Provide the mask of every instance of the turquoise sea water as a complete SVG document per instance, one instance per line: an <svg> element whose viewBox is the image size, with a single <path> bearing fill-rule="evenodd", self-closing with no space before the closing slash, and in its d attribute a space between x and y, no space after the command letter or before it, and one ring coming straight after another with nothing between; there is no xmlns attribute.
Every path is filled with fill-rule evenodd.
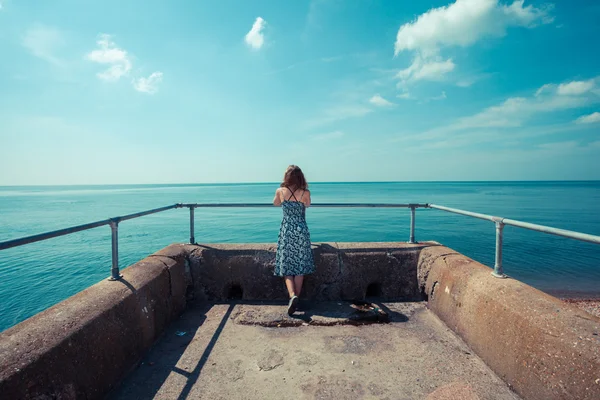
<svg viewBox="0 0 600 400"><path fill-rule="evenodd" d="M593 234L600 235L600 181L590 182L496 182L392 183L318 183L311 185L313 202L432 203ZM276 184L233 184L229 185L154 185L31 187L0 187L0 241L11 239L172 204L189 202L264 203L272 200ZM110 228L102 227L92 230L6 250L0 251L0 331L9 327L109 276L111 263ZM504 265L506 273L543 290L600 293L600 246L507 226L504 241ZM307 218L313 241L407 241L409 234L409 211L404 209L328 209L320 208L307 211ZM280 208L264 209L196 209L196 240L201 243L276 242L281 216ZM436 240L488 265L494 264L495 229L493 223L434 210L419 209L416 218L416 240ZM120 263L123 268L173 242L186 242L189 238L189 214L187 209L178 209L120 223L119 228Z"/></svg>

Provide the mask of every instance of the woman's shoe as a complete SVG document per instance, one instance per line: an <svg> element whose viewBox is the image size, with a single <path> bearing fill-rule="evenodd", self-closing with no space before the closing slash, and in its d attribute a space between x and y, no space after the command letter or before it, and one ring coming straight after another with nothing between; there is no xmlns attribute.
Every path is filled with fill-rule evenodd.
<svg viewBox="0 0 600 400"><path fill-rule="evenodd" d="M294 295L289 301L288 308L288 315L291 316L293 315L297 308L298 303L299 299L298 297Z"/></svg>

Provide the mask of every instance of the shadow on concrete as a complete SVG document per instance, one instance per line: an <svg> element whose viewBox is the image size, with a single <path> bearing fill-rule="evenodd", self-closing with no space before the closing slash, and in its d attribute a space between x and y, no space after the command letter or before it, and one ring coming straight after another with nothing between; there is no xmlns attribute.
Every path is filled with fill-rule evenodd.
<svg viewBox="0 0 600 400"><path fill-rule="evenodd" d="M231 314L236 304L232 303L227 310L216 330L193 371L190 372L182 370L176 367L173 368L173 371L181 374L187 377L187 381L185 386L178 397L178 400L183 400L187 399L189 394L199 377L201 372L207 361L219 337L231 315Z"/></svg>
<svg viewBox="0 0 600 400"><path fill-rule="evenodd" d="M406 322L410 319L405 315L399 312L391 310L382 303L373 301L376 299L371 299L366 301L341 302L325 303L305 303L299 307L298 313L290 317L290 319L299 319L311 325L329 325L328 321L332 321L331 325L363 325L375 323ZM322 324L320 320L324 320Z"/></svg>
<svg viewBox="0 0 600 400"><path fill-rule="evenodd" d="M201 303L193 307L193 312L187 312L179 319L173 322L158 341L162 345L151 348L136 369L111 393L107 397L107 399L154 398L163 386L172 372L186 376L188 381L181 394L187 396L198 376L218 338L234 306L229 307L228 313L224 316L193 372L184 371L176 367L182 355L206 320L206 314L214 305L210 303ZM136 384L142 376L142 385Z"/></svg>
<svg viewBox="0 0 600 400"><path fill-rule="evenodd" d="M391 309L383 304L365 301L348 302L344 301L322 302L300 302L297 312L291 316L287 316L287 303L255 304L240 301L238 311L233 318L237 324L279 328L296 327L304 325L319 326L350 325L363 325L396 322L406 322L410 319L401 312Z"/></svg>

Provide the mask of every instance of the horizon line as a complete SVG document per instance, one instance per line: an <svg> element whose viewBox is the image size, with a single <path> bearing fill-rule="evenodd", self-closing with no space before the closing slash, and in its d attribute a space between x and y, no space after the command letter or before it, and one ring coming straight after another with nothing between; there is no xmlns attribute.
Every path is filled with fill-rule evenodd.
<svg viewBox="0 0 600 400"><path fill-rule="evenodd" d="M216 182L176 183L109 183L89 184L85 183L65 184L30 184L8 185L0 185L0 188L13 187L65 187L88 186L187 186L232 185L260 185L269 184L278 185L282 182L257 181L253 182ZM390 183L491 183L511 183L562 182L600 182L600 179L560 179L558 180L550 179L540 180L427 180L405 181L325 181L313 181L308 184L367 184Z"/></svg>

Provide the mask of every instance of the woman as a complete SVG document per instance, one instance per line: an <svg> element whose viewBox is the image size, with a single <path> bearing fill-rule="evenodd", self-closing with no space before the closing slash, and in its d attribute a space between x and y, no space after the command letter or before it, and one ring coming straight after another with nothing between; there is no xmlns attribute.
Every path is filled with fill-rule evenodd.
<svg viewBox="0 0 600 400"><path fill-rule="evenodd" d="M292 315L296 310L301 292L304 276L313 273L315 269L309 231L305 218L305 209L310 206L311 198L307 183L299 166L291 165L286 170L282 184L276 191L273 203L276 206L282 205L283 215L278 242L274 275L285 277L285 283L289 294L288 315Z"/></svg>

